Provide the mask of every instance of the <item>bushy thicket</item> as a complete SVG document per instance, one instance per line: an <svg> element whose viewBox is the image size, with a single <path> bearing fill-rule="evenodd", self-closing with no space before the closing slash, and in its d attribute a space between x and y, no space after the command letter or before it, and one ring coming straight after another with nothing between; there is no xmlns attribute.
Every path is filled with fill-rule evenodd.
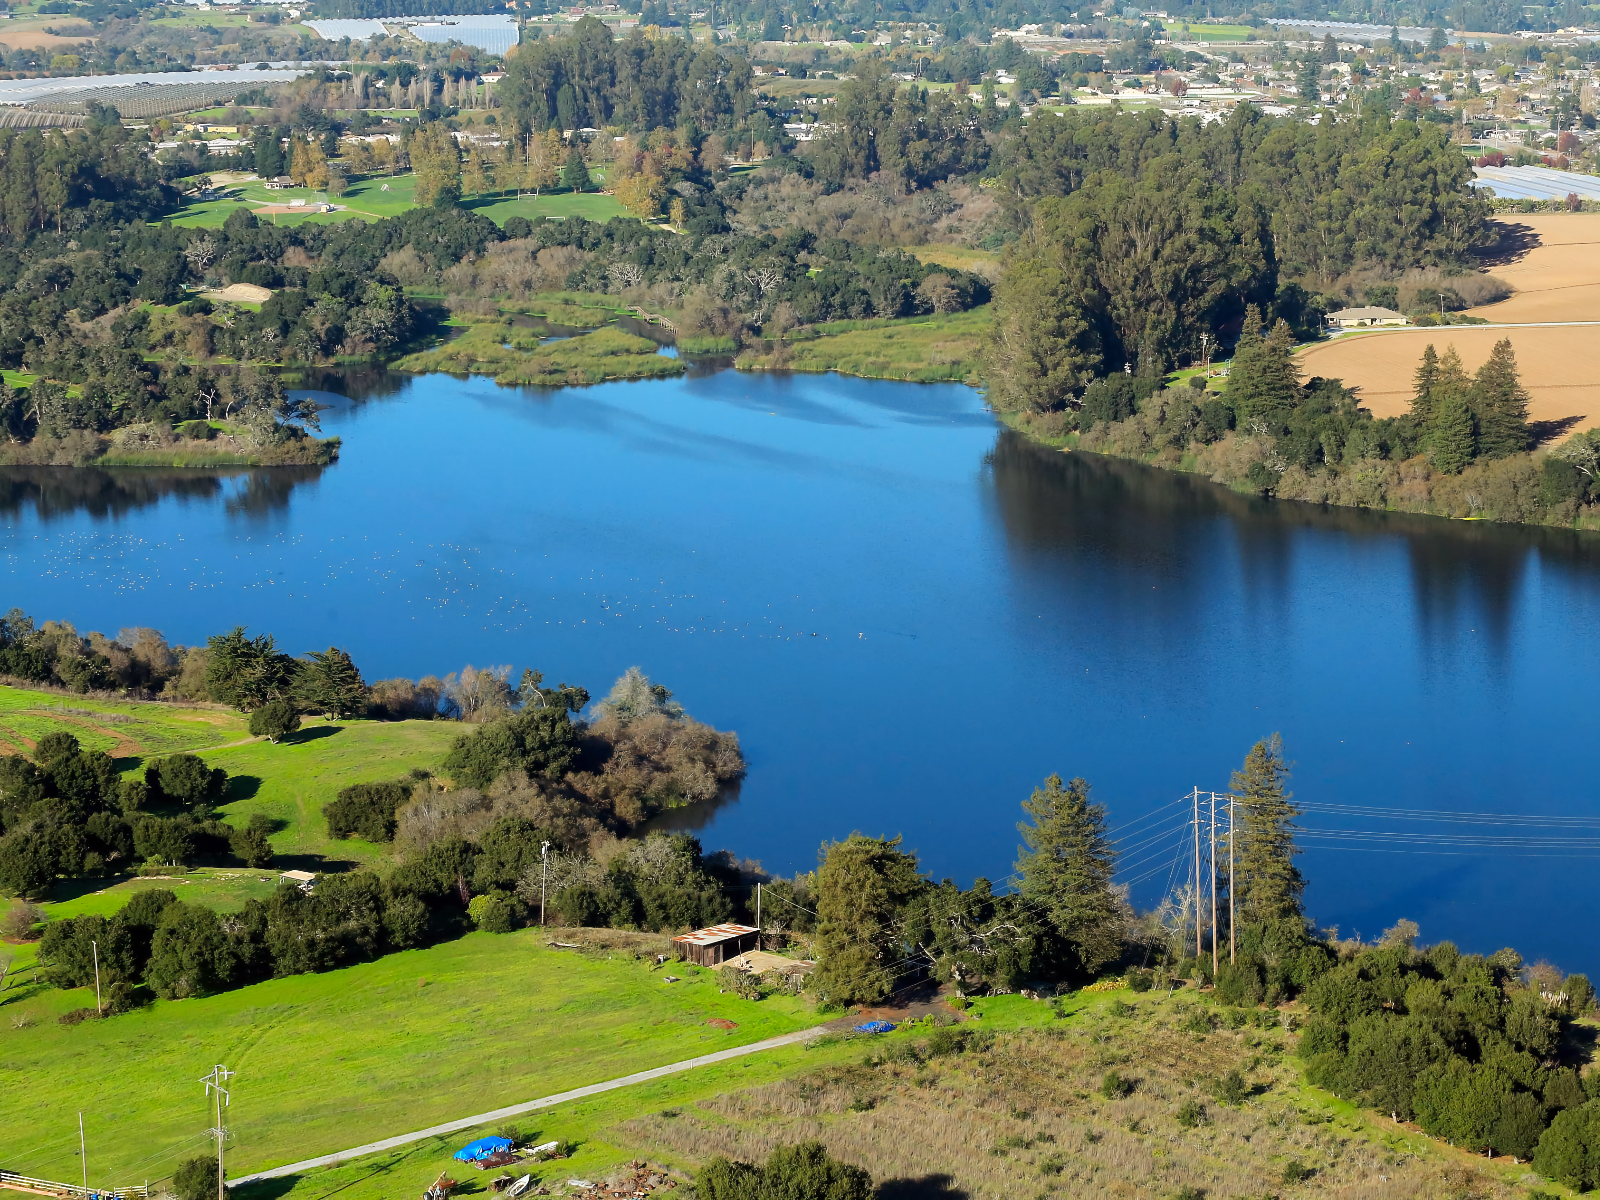
<svg viewBox="0 0 1600 1200"><path fill-rule="evenodd" d="M763 1166L718 1156L710 1159L695 1178L696 1191L709 1200L866 1200L874 1194L871 1175L861 1168L832 1159L821 1142L807 1142L775 1149Z"/></svg>
<svg viewBox="0 0 1600 1200"><path fill-rule="evenodd" d="M0 892L18 896L43 896L58 878L117 873L140 861L183 863L231 855L251 866L268 866L273 858L264 827L258 824L236 829L211 818L211 811L225 796L228 776L192 754L177 754L151 761L141 775L120 777L115 760L103 752L84 749L73 735L62 732L40 737L31 759L18 755L0 758Z"/></svg>
<svg viewBox="0 0 1600 1200"><path fill-rule="evenodd" d="M1521 958L1508 949L1493 956L1463 955L1449 942L1419 953L1405 938L1360 951L1319 976L1306 991L1306 1002L1316 1015L1302 1033L1299 1054L1306 1060L1309 1080L1341 1096L1418 1123L1431 1134L1468 1149L1529 1157L1555 1114L1584 1105L1588 1097L1576 1069L1585 1057L1566 1039L1571 1020L1591 1007L1594 993L1585 977L1573 974L1558 986L1520 981Z"/></svg>

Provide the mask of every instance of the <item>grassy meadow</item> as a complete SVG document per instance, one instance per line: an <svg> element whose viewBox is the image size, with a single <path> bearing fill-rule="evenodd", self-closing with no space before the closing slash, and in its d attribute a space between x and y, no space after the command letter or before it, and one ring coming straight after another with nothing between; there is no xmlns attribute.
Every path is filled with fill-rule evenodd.
<svg viewBox="0 0 1600 1200"><path fill-rule="evenodd" d="M86 748L105 751L118 758L131 759L182 752L198 752L248 737L246 717L222 708L188 708L156 703L106 701L19 688L0 687L0 753L29 753L42 735L63 730L72 733Z"/></svg>
<svg viewBox="0 0 1600 1200"><path fill-rule="evenodd" d="M343 196L336 198L309 188L267 190L259 180L228 184L226 199L187 202L171 221L182 227L220 227L231 213L239 209L285 204L296 197L310 204L325 202L343 206L341 212L262 214L261 222L287 226L308 223L332 223L353 219L378 219L398 215L414 207L415 175L407 174L392 177L379 174L352 180ZM597 193L556 192L518 198L513 194L465 197L460 207L480 213L502 226L512 215L532 219L577 217L600 222L626 213L613 196Z"/></svg>
<svg viewBox="0 0 1600 1200"><path fill-rule="evenodd" d="M969 381L977 377L982 338L989 325L989 309L985 305L969 312L899 320L842 321L813 326L814 337L795 340L782 349L742 353L735 362L740 369L754 370L834 371L862 377L922 382Z"/></svg>
<svg viewBox="0 0 1600 1200"><path fill-rule="evenodd" d="M395 370L490 375L503 385L559 386L592 384L615 379L659 378L681 374L685 368L679 359L658 354L655 342L611 328L557 341L543 341L534 333L494 321L470 324L462 335L434 349L407 356L391 364Z"/></svg>
<svg viewBox="0 0 1600 1200"><path fill-rule="evenodd" d="M107 1184L163 1178L182 1157L205 1152L206 1107L197 1079L219 1061L240 1074L232 1083L230 1175L256 1170L804 1028L816 1021L805 1001L775 997L757 1003L719 992L713 973L675 964L678 984L634 958L548 949L539 929L507 934L472 933L456 941L326 973L272 980L210 997L154 1004L110 1020L64 1026L54 1016L93 1003L92 989L65 991L25 984L0 994L0 1142L8 1146L7 1168L51 1180L77 1178L76 1113L84 1111L93 1178ZM737 1023L732 1030L707 1024L715 1018Z"/></svg>

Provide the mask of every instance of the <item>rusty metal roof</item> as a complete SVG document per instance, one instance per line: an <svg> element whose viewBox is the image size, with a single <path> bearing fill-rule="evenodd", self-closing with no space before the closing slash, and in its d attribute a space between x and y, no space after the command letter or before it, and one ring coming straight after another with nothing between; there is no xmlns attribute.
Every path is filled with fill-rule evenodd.
<svg viewBox="0 0 1600 1200"><path fill-rule="evenodd" d="M759 932L757 928L729 923L696 931L675 937L672 941L701 946L708 946L739 937Z"/></svg>

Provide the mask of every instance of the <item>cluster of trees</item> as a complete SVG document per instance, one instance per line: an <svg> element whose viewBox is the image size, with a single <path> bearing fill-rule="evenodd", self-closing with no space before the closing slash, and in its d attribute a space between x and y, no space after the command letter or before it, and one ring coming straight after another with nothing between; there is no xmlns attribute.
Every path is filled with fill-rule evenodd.
<svg viewBox="0 0 1600 1200"><path fill-rule="evenodd" d="M1486 206L1469 191L1470 165L1438 130L1364 111L1359 120L1311 125L1238 110L1227 122L1210 125L1146 114L1035 116L1023 133L1004 142L997 195L1027 209L1033 235L1020 244L996 293L996 324L990 347L990 380L998 400L1009 407L1049 412L1075 402L1090 379L1124 369L1156 379L1173 366L1200 356L1202 335L1215 340L1257 306L1269 323L1304 324L1309 316L1302 279L1330 279L1361 263L1391 269L1459 264L1481 235Z"/></svg>
<svg viewBox="0 0 1600 1200"><path fill-rule="evenodd" d="M70 733L52 733L38 740L31 759L13 755L0 760L0 891L17 896L43 896L58 878L120 873L140 861L176 863L231 855L251 866L269 866L273 855L262 822L236 829L213 819L210 812L224 799L228 784L226 773L187 753L154 760L139 774L121 775L115 760L103 752L84 749Z"/></svg>
<svg viewBox="0 0 1600 1200"><path fill-rule="evenodd" d="M1412 945L1416 926L1403 922L1377 947L1362 949L1322 974L1305 992L1314 1016L1302 1034L1298 1053L1307 1061L1309 1079L1341 1096L1419 1124L1428 1132L1469 1150L1533 1158L1538 1169L1576 1187L1591 1172L1587 1166L1571 1167L1564 1133L1588 1119L1590 1094L1574 1065L1582 1061L1566 1041L1572 1020L1591 1006L1595 993L1584 975L1561 977L1539 968L1526 983L1518 976L1523 960L1511 949L1487 957L1461 953L1448 941L1421 952ZM1553 1116L1570 1111L1583 1114L1545 1133Z"/></svg>
<svg viewBox="0 0 1600 1200"><path fill-rule="evenodd" d="M640 131L689 125L707 131L733 131L757 110L751 91L752 69L745 58L726 55L714 47L675 38L646 38L641 30L619 41L602 22L589 17L576 23L568 37L524 43L509 60L498 90L501 107L520 135L554 129L561 131L614 126Z"/></svg>
<svg viewBox="0 0 1600 1200"><path fill-rule="evenodd" d="M815 878L817 990L835 1001L875 1002L894 990L901 976L928 967L938 979L954 981L962 992L1014 991L1029 979L1087 979L1134 953L1145 957L1152 949L1174 963L1185 939L1180 935L1153 948L1139 930L1123 893L1113 883L1117 857L1103 806L1091 802L1089 783L1052 776L1025 801L1024 852L1016 865L1021 884L1015 893L998 896L983 878L965 892L947 880L936 886L919 873L915 855L900 849L900 841L855 836L827 846ZM1253 747L1233 785L1241 800L1236 871L1229 882L1248 951L1236 968L1239 987L1260 964L1255 949L1297 926L1300 943L1311 944L1299 903L1304 884L1295 866L1294 819L1298 812L1284 786L1287 772L1276 736ZM1274 979L1280 994L1294 994L1308 975ZM1192 959L1179 972L1200 968Z"/></svg>
<svg viewBox="0 0 1600 1200"><path fill-rule="evenodd" d="M162 181L159 168L149 156L149 138L142 132L126 131L111 113L110 118L91 121L83 130L68 132L0 128L0 236L9 244L22 243L36 232L72 233L86 228L157 219L177 205L177 190Z"/></svg>

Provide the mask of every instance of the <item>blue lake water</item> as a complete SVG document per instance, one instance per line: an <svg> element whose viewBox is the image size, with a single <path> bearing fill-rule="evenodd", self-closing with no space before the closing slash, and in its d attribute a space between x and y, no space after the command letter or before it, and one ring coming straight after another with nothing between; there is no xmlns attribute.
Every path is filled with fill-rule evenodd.
<svg viewBox="0 0 1600 1200"><path fill-rule="evenodd" d="M671 687L693 715L740 733L751 770L737 798L677 816L712 849L726 847L784 873L814 866L819 843L853 831L904 835L936 876L1005 878L1013 869L1020 802L1048 772L1085 775L1126 835L1126 877L1142 907L1188 873L1183 831L1190 788L1223 790L1253 740L1281 730L1306 812L1307 908L1320 922L1371 938L1402 916L1476 951L1508 944L1571 969L1599 968L1583 915L1599 817L1590 737L1600 611L1600 538L1249 500L1186 477L1030 446L1001 430L969 388L696 370L683 379L541 393L440 376L327 375L324 428L345 439L340 462L325 470L193 472L12 469L0 473L9 603L105 632L143 623L187 643L241 622L297 653L336 644L349 648L368 679L456 671L465 663L531 666L600 694L631 664ZM1439 811L1566 817L1567 828L1448 822ZM1407 810L1427 820L1332 808Z"/></svg>

